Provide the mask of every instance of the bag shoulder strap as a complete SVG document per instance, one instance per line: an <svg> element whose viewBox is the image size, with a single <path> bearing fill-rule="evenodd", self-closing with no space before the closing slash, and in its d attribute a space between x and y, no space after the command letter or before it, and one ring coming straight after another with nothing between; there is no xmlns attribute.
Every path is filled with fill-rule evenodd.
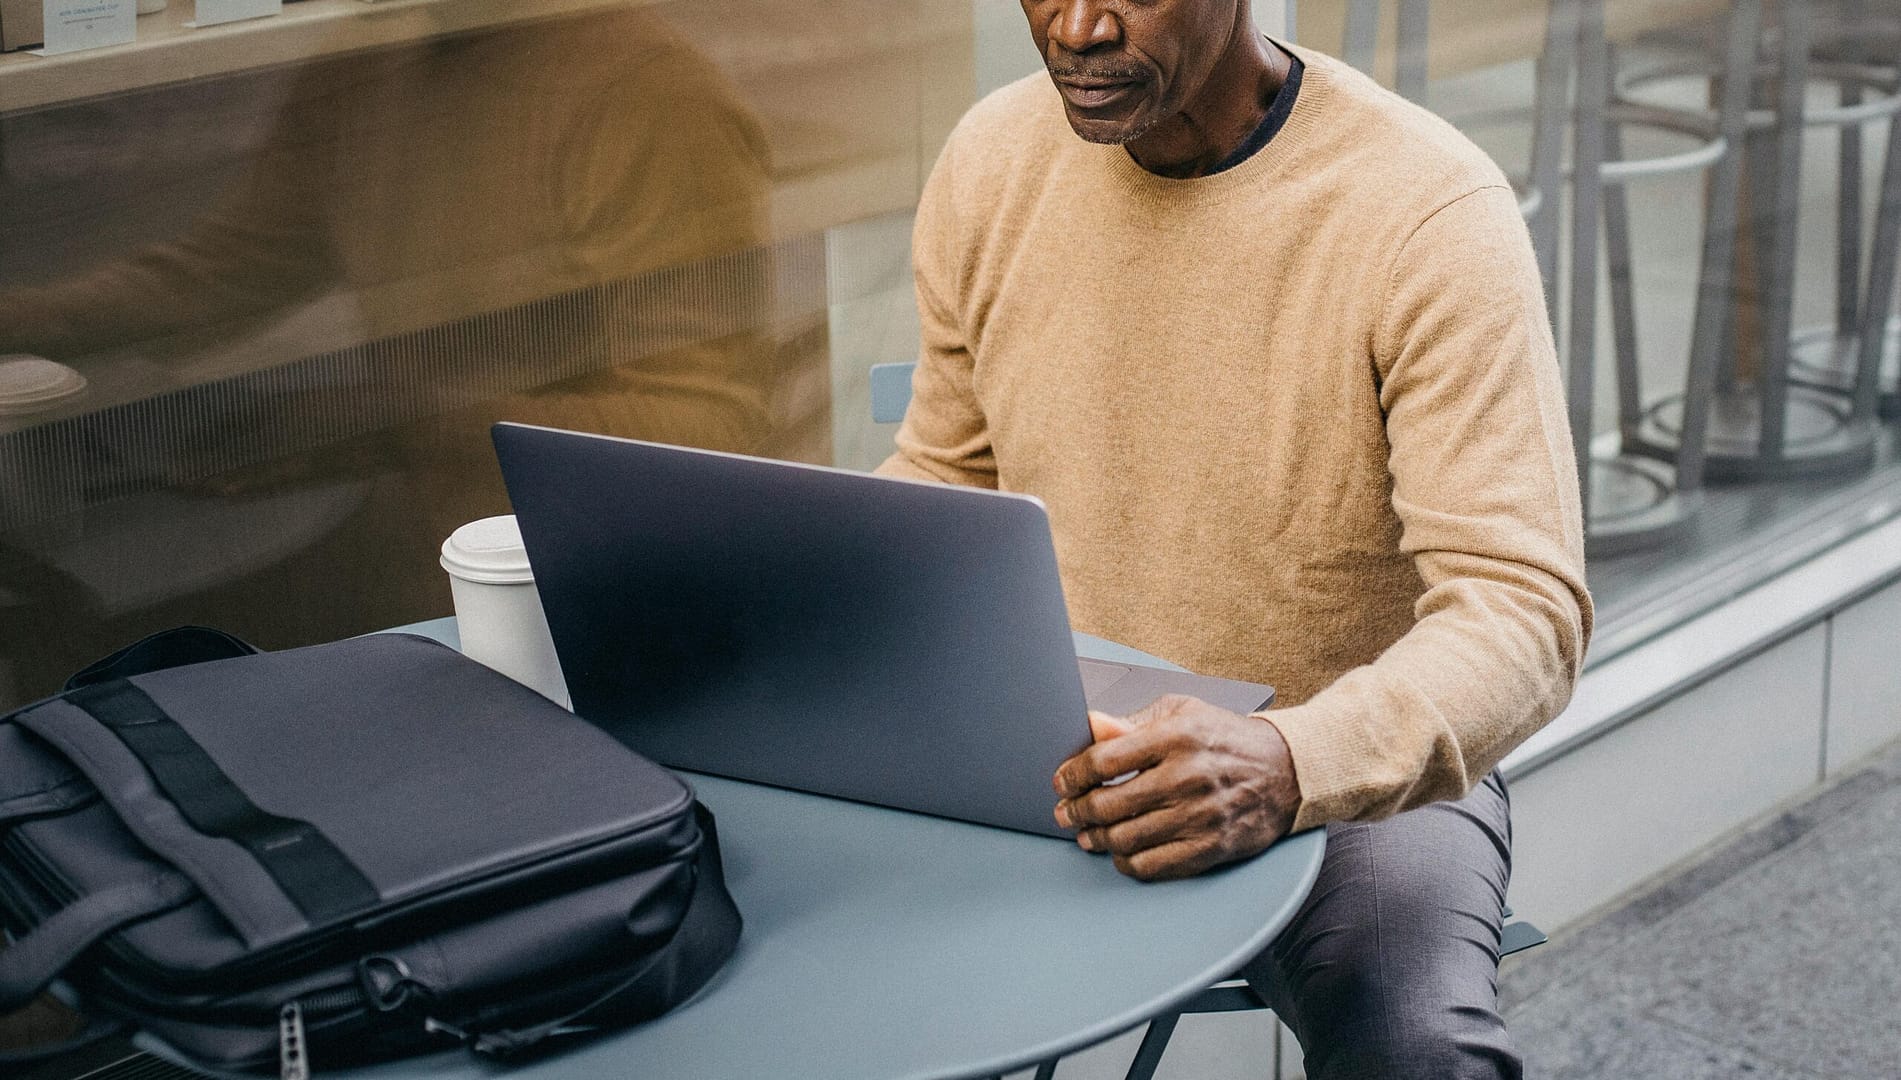
<svg viewBox="0 0 1901 1080"><path fill-rule="evenodd" d="M69 691L65 699L111 731L144 766L154 782L191 826L206 835L234 841L246 849L312 924L327 924L374 907L381 900L375 887L345 853L310 822L269 812L255 803L184 728L136 684L118 678Z"/></svg>
<svg viewBox="0 0 1901 1080"><path fill-rule="evenodd" d="M0 952L0 1014L23 1008L85 950L113 931L183 904L197 895L196 887L180 874L165 873L95 891L51 915Z"/></svg>

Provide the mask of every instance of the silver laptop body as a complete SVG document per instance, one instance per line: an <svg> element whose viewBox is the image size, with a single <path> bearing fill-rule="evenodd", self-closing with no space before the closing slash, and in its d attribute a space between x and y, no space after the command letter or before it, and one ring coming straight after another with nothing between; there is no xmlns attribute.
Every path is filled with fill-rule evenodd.
<svg viewBox="0 0 1901 1080"><path fill-rule="evenodd" d="M1052 821L1054 768L1089 742L1086 707L1129 713L1167 692L1190 693L1242 713L1261 707L1273 694L1266 686L1076 658L1044 507L1026 496L897 480L841 470L505 423L493 428L495 445L575 711L649 757L670 766L1048 835L1068 835Z"/></svg>

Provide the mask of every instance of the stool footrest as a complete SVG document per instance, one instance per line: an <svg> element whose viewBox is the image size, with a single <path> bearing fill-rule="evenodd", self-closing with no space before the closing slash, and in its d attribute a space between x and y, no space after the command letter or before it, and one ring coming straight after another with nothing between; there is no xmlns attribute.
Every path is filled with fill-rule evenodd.
<svg viewBox="0 0 1901 1080"><path fill-rule="evenodd" d="M1545 943L1549 940L1547 934L1529 922L1519 921L1506 924L1501 930L1500 953L1501 958Z"/></svg>

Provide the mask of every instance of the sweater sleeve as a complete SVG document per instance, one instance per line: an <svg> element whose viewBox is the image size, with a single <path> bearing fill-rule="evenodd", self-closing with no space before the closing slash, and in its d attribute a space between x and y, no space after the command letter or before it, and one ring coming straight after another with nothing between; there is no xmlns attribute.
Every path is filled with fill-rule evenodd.
<svg viewBox="0 0 1901 1080"><path fill-rule="evenodd" d="M956 141L954 137L937 162L921 196L913 233L913 261L921 342L910 404L896 438L896 451L875 470L881 475L991 488L997 487L997 470L987 422L974 387L974 348L962 317L963 255L954 204Z"/></svg>
<svg viewBox="0 0 1901 1080"><path fill-rule="evenodd" d="M1373 334L1374 360L1389 446L1393 507L1402 525L1401 548L1413 561L1426 587L1414 606L1415 624L1372 663L1354 669L1301 705L1265 713L1289 743L1302 798L1297 830L1336 820L1380 818L1438 800L1460 798L1513 748L1557 714L1570 697L1593 623L1585 582L1580 498L1556 356L1530 243L1508 189L1488 186L1445 204L1413 231L1395 255L1380 321Z"/></svg>

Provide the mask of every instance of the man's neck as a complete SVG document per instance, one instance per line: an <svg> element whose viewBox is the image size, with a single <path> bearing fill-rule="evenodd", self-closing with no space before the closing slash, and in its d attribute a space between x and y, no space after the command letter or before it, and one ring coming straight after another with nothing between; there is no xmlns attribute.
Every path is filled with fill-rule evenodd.
<svg viewBox="0 0 1901 1080"><path fill-rule="evenodd" d="M1205 175L1233 154L1265 119L1277 93L1288 77L1292 62L1288 54L1254 30L1249 22L1236 26L1233 45L1224 53L1195 96L1183 111L1161 122L1126 146L1129 153L1147 171L1170 178L1187 178Z"/></svg>

